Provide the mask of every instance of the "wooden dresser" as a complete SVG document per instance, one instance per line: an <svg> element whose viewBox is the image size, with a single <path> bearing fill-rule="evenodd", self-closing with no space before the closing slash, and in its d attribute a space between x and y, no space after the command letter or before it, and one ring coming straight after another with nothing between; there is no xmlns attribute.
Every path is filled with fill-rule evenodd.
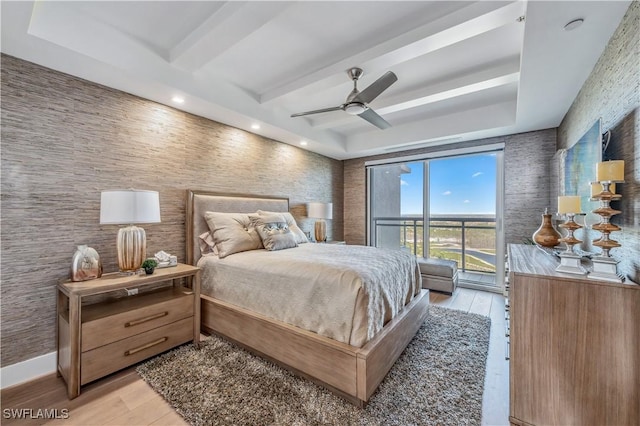
<svg viewBox="0 0 640 426"><path fill-rule="evenodd" d="M158 269L151 275L123 276L117 273L107 274L98 279L81 282L65 282L58 285L58 296L57 303L58 319L57 324L58 344L57 369L67 383L68 397L72 399L78 396L83 385L188 341L199 342L200 328L200 269L194 266L179 264L174 267ZM152 288L167 281L172 282L173 286L163 286L146 292L138 291L145 288ZM182 285L184 278L191 282L191 289Z"/></svg>
<svg viewBox="0 0 640 426"><path fill-rule="evenodd" d="M640 286L632 283L621 284L592 280L581 276L555 272L559 260L534 246L510 245L508 249L509 283L508 301L509 309L510 407L510 423L520 425L640 425Z"/></svg>

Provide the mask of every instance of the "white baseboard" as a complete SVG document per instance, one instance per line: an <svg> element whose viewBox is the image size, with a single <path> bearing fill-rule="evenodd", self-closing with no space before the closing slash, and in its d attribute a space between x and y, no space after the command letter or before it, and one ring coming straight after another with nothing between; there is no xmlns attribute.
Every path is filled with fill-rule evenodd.
<svg viewBox="0 0 640 426"><path fill-rule="evenodd" d="M0 388L2 389L29 381L48 374L56 373L56 352L52 352L47 354L33 358L14 364L4 367L0 369Z"/></svg>

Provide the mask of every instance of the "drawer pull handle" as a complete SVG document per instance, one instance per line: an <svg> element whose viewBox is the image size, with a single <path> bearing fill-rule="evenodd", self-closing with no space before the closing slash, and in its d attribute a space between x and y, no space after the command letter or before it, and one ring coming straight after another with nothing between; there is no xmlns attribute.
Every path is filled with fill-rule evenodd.
<svg viewBox="0 0 640 426"><path fill-rule="evenodd" d="M166 316L170 313L166 311L156 314L150 315L150 316L135 320L130 321L124 324L125 327L129 327L133 326L159 318Z"/></svg>
<svg viewBox="0 0 640 426"><path fill-rule="evenodd" d="M162 343L168 340L168 337L163 337L161 338L136 348L125 351L124 355L127 356L132 355L136 353Z"/></svg>

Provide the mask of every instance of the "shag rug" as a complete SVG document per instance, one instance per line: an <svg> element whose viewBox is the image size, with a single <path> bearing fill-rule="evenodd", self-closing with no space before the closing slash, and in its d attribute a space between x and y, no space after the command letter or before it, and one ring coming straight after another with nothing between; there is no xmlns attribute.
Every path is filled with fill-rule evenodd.
<svg viewBox="0 0 640 426"><path fill-rule="evenodd" d="M438 307L429 306L430 314L364 409L357 408L314 383L298 377L283 369L217 337L211 336L204 340L198 350L191 344L183 346L148 361L137 368L138 373L159 393L163 396L186 421L194 425L465 425L480 424L485 368L489 342L490 318Z"/></svg>

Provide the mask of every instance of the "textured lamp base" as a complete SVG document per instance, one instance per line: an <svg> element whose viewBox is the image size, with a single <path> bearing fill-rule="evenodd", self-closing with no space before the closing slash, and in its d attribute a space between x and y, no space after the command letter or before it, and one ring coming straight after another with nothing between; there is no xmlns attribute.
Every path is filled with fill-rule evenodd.
<svg viewBox="0 0 640 426"><path fill-rule="evenodd" d="M322 219L315 221L315 236L316 242L326 242L326 222Z"/></svg>
<svg viewBox="0 0 640 426"><path fill-rule="evenodd" d="M131 225L127 227L119 229L117 240L117 248L118 266L121 273L128 274L133 274L137 273L146 257L146 235L143 228Z"/></svg>
<svg viewBox="0 0 640 426"><path fill-rule="evenodd" d="M585 275L587 272L580 263L581 257L573 252L573 245L583 242L573 236L573 231L574 231L583 227L579 225L572 219L576 216L572 213L567 213L567 221L559 226L567 230L567 236L559 240L567 245L567 249L560 254L560 264L556 269L556 271L570 274Z"/></svg>
<svg viewBox="0 0 640 426"><path fill-rule="evenodd" d="M560 253L561 263L555 270L559 272L582 275L586 275L587 271L581 266L581 256L577 255L573 253L573 246L578 243L583 242L575 238L573 234L575 230L581 228L574 220L575 213L566 213L567 221L559 226L568 230L567 236L559 239L560 242L564 242L566 246L566 251Z"/></svg>
<svg viewBox="0 0 640 426"><path fill-rule="evenodd" d="M592 259L593 265L593 271L589 273L588 278L593 279L621 283L622 279L617 275L617 261L610 257L603 257L599 256Z"/></svg>
<svg viewBox="0 0 640 426"><path fill-rule="evenodd" d="M617 274L617 261L610 256L610 250L621 246L618 242L610 238L610 233L621 230L621 228L610 222L610 218L622 212L610 207L610 202L621 199L621 195L611 192L610 188L617 183L624 183L623 179L613 181L604 181L592 182L601 184L603 189L601 193L594 195L591 200L600 200L600 207L592 212L602 217L601 223L593 225L592 229L602 232L601 238L594 240L593 245L602 249L602 255L592 259L593 263L593 271L589 274L588 278L621 283L622 279Z"/></svg>

